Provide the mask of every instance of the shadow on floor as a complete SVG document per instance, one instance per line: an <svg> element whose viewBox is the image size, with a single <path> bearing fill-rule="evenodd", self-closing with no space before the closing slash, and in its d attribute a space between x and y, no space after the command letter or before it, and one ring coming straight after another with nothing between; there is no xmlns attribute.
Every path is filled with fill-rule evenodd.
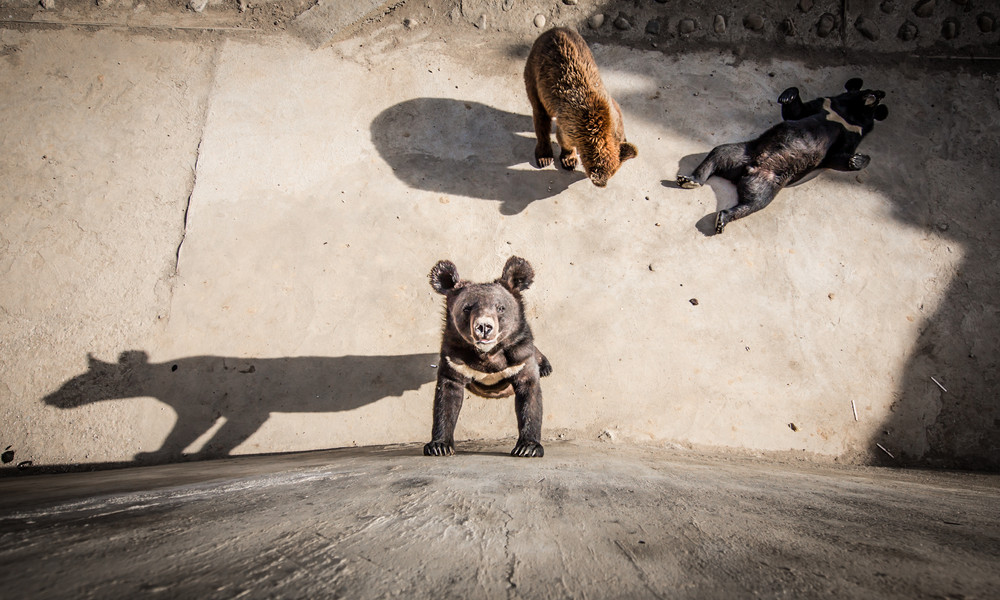
<svg viewBox="0 0 1000 600"><path fill-rule="evenodd" d="M813 84L806 88L800 81L779 77L774 78L772 111L763 116L742 105L719 117L745 126L746 134L724 142L750 139L781 118L776 98L787 86L798 85L808 98L838 92L845 78L859 75L871 86L886 90L890 114L862 143L858 151L873 156L863 188L878 190L892 204L891 219L885 225L914 228L963 256L952 272L946 291L927 298L938 306L922 315L923 307L901 307L901 311L915 311L921 327L903 372L891 374L897 386L889 413L867 446L851 452L851 459L887 466L924 466L999 471L1000 467L1000 321L1000 267L1000 201L994 193L1000 144L992 133L998 114L995 106L987 109L970 98L967 85L951 77L935 78L935 69L946 71L954 64L909 62L887 65L841 64L834 57L822 68L842 74L831 75L828 85ZM618 97L623 108L643 121L662 123L665 118L661 106L647 102L643 95ZM696 114L706 97L674 92L670 97L670 111ZM716 194L717 210L735 202L735 191L724 181L718 187L708 180ZM680 159L675 172L690 173L703 155L689 155ZM704 235L711 235L712 212L694 224ZM982 65L982 81L996 80L996 65ZM679 129L680 134L702 140L705 131ZM668 171L660 183L675 188L675 173ZM819 176L844 179L855 175L826 171ZM850 195L836 211L850 211ZM900 84L899 72L911 74L909 81ZM878 352L879 340L871 338L872 352ZM738 64L719 64L721 72ZM750 218L766 219L766 210ZM927 281L928 288L939 289L933 281ZM848 237L845 244L862 242ZM929 244L912 252L926 252ZM795 184L809 186L808 178ZM875 444L892 451L891 457ZM705 153L714 145L706 142ZM918 260L935 260L923 255Z"/></svg>
<svg viewBox="0 0 1000 600"><path fill-rule="evenodd" d="M475 102L441 98L417 98L396 104L379 114L370 126L372 140L382 157L391 167L398 178L412 188L441 193L501 202L500 213L510 215L521 213L531 202L556 196L575 182L586 179L582 170L570 172L553 167L538 170L533 166L535 141L531 116L504 111Z"/></svg>

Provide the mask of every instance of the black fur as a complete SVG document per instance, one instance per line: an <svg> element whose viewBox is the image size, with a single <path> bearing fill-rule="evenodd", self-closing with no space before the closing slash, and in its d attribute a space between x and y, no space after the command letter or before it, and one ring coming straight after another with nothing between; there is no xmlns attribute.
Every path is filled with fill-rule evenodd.
<svg viewBox="0 0 1000 600"><path fill-rule="evenodd" d="M797 181L817 169L827 168L842 171L856 171L864 168L870 163L870 156L855 153L863 137L871 131L876 120L884 120L888 115L888 108L879 102L886 96L882 90L862 90L862 79L854 78L845 83L845 92L840 95L803 102L796 87L786 89L777 100L781 104L783 122L772 127L755 139L747 142L722 145L713 149L691 176L678 176L677 183L683 188L693 188L704 184L709 177L716 175L732 181L737 187L738 205L720 212L716 215L716 233L721 233L729 222L745 217L767 206L782 188ZM854 127L846 127L839 119ZM829 111L823 106L829 101Z"/></svg>
<svg viewBox="0 0 1000 600"><path fill-rule="evenodd" d="M472 283L461 280L454 264L449 261L439 261L430 272L431 287L446 297L446 311L433 413L432 441L424 446L424 455L441 456L454 454L454 432L466 389L483 397L505 397L514 394L519 436L511 455L541 457L545 453L541 444L542 399L539 378L550 374L552 369L548 360L534 345L532 334L524 315L524 304L521 293L533 283L534 273L529 263L518 257L510 257L501 276L492 283ZM521 370L493 382L478 381L465 370L470 369L481 374L494 374L522 364Z"/></svg>

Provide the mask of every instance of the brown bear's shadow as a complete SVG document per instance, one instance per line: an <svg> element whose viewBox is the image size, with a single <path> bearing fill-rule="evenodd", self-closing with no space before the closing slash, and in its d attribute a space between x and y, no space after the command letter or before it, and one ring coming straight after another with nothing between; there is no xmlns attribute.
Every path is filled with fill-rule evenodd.
<svg viewBox="0 0 1000 600"><path fill-rule="evenodd" d="M531 115L510 113L475 102L443 98L417 98L391 106L378 115L371 125L372 140L381 155L392 168L397 177L412 188L501 202L500 213L507 215L518 214L534 201L555 196L586 176L580 170L569 172L554 168L536 169L533 165L535 140Z"/></svg>

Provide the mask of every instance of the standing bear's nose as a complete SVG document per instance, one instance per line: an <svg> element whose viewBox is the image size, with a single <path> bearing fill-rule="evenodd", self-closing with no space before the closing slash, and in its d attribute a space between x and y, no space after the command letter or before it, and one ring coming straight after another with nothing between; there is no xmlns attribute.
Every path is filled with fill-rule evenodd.
<svg viewBox="0 0 1000 600"><path fill-rule="evenodd" d="M484 339L489 338L494 329L494 326L492 322L486 321L481 321L476 323L474 329L476 334L479 338Z"/></svg>

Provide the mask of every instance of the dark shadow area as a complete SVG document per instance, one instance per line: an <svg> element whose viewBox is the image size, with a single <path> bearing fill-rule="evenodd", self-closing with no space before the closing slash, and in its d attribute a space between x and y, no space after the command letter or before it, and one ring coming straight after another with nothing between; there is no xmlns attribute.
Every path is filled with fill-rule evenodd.
<svg viewBox="0 0 1000 600"><path fill-rule="evenodd" d="M227 456L232 450L258 430L273 413L326 413L352 410L391 396L418 389L436 378L437 353L385 356L298 357L261 359L212 356L189 357L161 363L150 363L144 351L126 351L121 354L118 362L104 362L89 356L89 370L64 383L60 388L43 399L45 404L68 409L106 400L153 397L170 406L177 414L176 424L158 450L136 454L134 463L107 465L147 464ZM226 421L195 455L181 455L184 449L211 429L221 417Z"/></svg>
<svg viewBox="0 0 1000 600"><path fill-rule="evenodd" d="M954 64L901 58L890 66L872 63L864 67L830 53L824 66L835 70L848 65L872 87L886 90L890 114L862 143L858 151L873 157L862 184L852 174L820 170L816 176L841 180L847 185L878 191L891 201L896 222L926 233L926 238L941 239L963 257L934 313L914 312L922 328L904 370L892 376L898 385L890 414L869 444L851 457L872 464L1000 471L1000 252L1000 201L995 190L996 173L1000 170L1000 142L992 132L1000 115L995 103L974 103L955 80ZM782 119L777 97L785 88L798 85L807 99L840 92L844 77L831 77L827 83L806 85L774 68L770 108L752 111L749 103L733 105L725 114L706 113L703 119L670 120L670 114L704 114L705 95L693 96L689 89L665 80L661 103L653 103L646 93L616 95L631 128L641 127L643 121L665 125L693 140L705 140L704 153L716 146L705 136L714 118L738 124L743 133L717 143L751 139ZM664 165L661 184L674 189L676 173L691 173L704 154L684 156L677 165ZM716 176L707 183L715 190L718 211L735 202L735 188ZM996 78L1000 65L990 63L962 64L973 73ZM728 51L721 51L717 77L741 66ZM710 236L715 217L713 212L695 223L698 230ZM902 74L909 84L895 87L886 85L890 73ZM949 165L950 173L928 168L936 163ZM851 210L849 191L838 210ZM757 57L765 66L771 57L788 59L765 53ZM872 337L869 344L877 350L881 340ZM915 254L925 252L929 245L912 249ZM809 176L794 185L811 185ZM766 210L750 218L768 218ZM917 307L899 307L902 315ZM864 243L860 240L845 239L844 244ZM878 448L878 443L893 453L892 457ZM925 448L912 453L905 448ZM900 276L887 271L886 278Z"/></svg>
<svg viewBox="0 0 1000 600"><path fill-rule="evenodd" d="M582 170L569 172L553 166L543 169L534 168L535 137L530 114L516 114L500 110L475 102L441 98L418 98L394 105L378 115L370 127L373 143L398 178L412 188L500 202L500 213L507 215L518 214L534 201L556 196L575 182L586 179ZM531 109L525 97L526 111Z"/></svg>
<svg viewBox="0 0 1000 600"><path fill-rule="evenodd" d="M887 420L873 440L892 450L897 440L910 441L915 435L918 442L926 441L927 451L917 455L902 450L894 459L876 454L879 463L1000 471L1000 304L998 298L1000 275L1000 207L994 186L958 185L939 194L917 189L912 195L899 195L901 173L887 169L873 172L873 183L893 190L894 216L901 221L939 237L963 256L935 312L921 316L921 331L904 371ZM992 140L993 161L1000 160L1000 143ZM997 169L995 165L976 165L977 170ZM921 164L910 165L914 172L921 171ZM919 429L920 424L929 422L924 431Z"/></svg>

